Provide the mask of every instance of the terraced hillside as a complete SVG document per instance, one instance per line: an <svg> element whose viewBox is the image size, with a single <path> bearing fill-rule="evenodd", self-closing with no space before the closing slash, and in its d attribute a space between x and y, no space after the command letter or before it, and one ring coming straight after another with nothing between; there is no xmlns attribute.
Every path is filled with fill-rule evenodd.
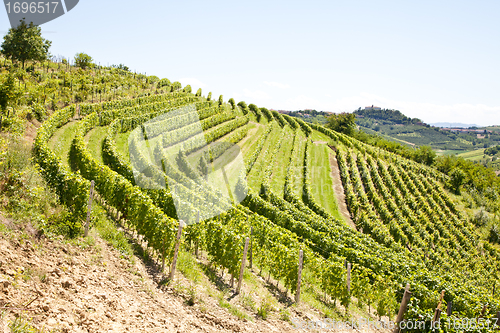
<svg viewBox="0 0 500 333"><path fill-rule="evenodd" d="M219 101L181 90L134 99L67 107L55 113L40 127L35 143L36 159L46 180L75 214L85 216L91 179L95 182L95 189L106 202L118 210L128 227L143 237L158 258L172 260L179 215L186 216L187 227L183 237L186 247L205 251L217 267L223 267L236 277L240 274L241 254L246 236L252 236L253 260L294 293L297 285L299 249L305 253L303 283L307 288L340 300L346 307L353 297L367 304L376 305L382 314L395 314L406 283L411 285L413 309L430 314L436 306L441 291L445 290L444 302L453 302L453 315L490 318L500 309L500 299L492 294L500 267L500 257L497 248L482 240L443 186L446 177L437 171L383 150L376 149L342 134L263 108ZM208 175L202 165L218 166L232 145L240 146L245 165L243 174L229 176L238 182L228 182L228 193L247 193L237 205L207 183ZM338 166L350 219L343 218L334 186L332 167ZM346 261L352 264L351 289L346 288ZM71 145L56 143L56 136L71 140ZM185 110L165 121L162 116ZM144 153L141 144L149 146L149 155ZM194 127L192 117L200 121Z"/></svg>

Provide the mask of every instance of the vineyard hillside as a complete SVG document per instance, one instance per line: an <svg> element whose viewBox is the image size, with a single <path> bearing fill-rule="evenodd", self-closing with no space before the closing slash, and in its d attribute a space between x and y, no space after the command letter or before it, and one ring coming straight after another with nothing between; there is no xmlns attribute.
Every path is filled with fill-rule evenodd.
<svg viewBox="0 0 500 333"><path fill-rule="evenodd" d="M242 272L246 286L254 279L274 281L274 291L269 297L280 302L282 320L290 320L289 307L300 307L300 299L321 316L345 320L367 316L395 320L405 288L409 284L411 298L404 318L425 321L429 328L439 302L444 311L440 318L494 318L500 310L500 298L494 293L500 267L500 251L477 228L464 207L464 198L449 191L450 177L435 169L322 126L251 104L218 98L168 81L105 68L80 71L80 77L93 88L96 77L109 75L108 101L99 101L96 94L81 96L75 104L69 88L67 96L54 92L51 109L30 126L37 127L32 149L36 172L65 208L57 223L63 221L73 238L83 240L86 221L90 221L91 230L98 230L99 213L114 221L115 238L132 241L151 259L162 278L156 283L174 285L175 277L166 275L175 267L179 245L185 261L204 268L202 276L213 274L235 292ZM238 317L265 319L273 307L248 296L247 314ZM57 87L71 72L56 62L46 66L46 80ZM227 159L236 151L241 152L242 167L231 172ZM222 170L227 188L221 190L213 186L213 172ZM192 287L200 280L187 276ZM90 196L95 207L88 216ZM248 260L253 269L241 269Z"/></svg>

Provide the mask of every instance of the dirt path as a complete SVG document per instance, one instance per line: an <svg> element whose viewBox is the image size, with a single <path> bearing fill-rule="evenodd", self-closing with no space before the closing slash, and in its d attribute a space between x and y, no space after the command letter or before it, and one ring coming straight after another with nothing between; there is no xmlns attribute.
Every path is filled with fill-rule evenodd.
<svg viewBox="0 0 500 333"><path fill-rule="evenodd" d="M256 125L257 126L249 130L247 136L241 140L238 144L240 147L244 147L243 146L246 142L247 141L257 132L260 127L265 126L259 123L252 123Z"/></svg>
<svg viewBox="0 0 500 333"><path fill-rule="evenodd" d="M333 183L333 188L337 201L339 210L347 224L356 230L355 225L350 216L350 214L346 204L345 196L338 165L336 158L333 154L329 154L330 158L331 172Z"/></svg>

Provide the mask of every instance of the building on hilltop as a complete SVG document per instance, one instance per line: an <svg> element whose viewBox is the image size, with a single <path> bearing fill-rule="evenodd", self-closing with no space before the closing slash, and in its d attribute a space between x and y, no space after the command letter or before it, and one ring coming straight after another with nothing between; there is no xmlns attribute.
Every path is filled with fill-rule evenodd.
<svg viewBox="0 0 500 333"><path fill-rule="evenodd" d="M381 107L376 106L372 105L370 106L365 106L365 111L370 110L381 110Z"/></svg>

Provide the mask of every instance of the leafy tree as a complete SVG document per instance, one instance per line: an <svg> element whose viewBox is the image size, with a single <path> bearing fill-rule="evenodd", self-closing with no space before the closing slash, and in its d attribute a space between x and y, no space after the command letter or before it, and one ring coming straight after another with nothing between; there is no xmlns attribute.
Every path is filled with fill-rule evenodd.
<svg viewBox="0 0 500 333"><path fill-rule="evenodd" d="M93 60L91 56L85 53L81 52L79 53L77 53L74 58L75 64L78 67L85 69L88 67L92 67L93 63L92 64Z"/></svg>
<svg viewBox="0 0 500 333"><path fill-rule="evenodd" d="M202 90L203 89L199 88L196 93L195 96L199 96L198 97L202 95Z"/></svg>
<svg viewBox="0 0 500 333"><path fill-rule="evenodd" d="M436 157L436 153L434 152L430 146L421 146L415 153L414 157L415 161L428 165L432 165L433 164Z"/></svg>
<svg viewBox="0 0 500 333"><path fill-rule="evenodd" d="M234 99L232 98L231 97L228 101L229 104L231 105L232 109L235 109L236 105Z"/></svg>
<svg viewBox="0 0 500 333"><path fill-rule="evenodd" d="M335 131L343 133L351 136L354 132L355 126L355 121L356 117L354 113L347 113L343 113L330 115L327 119L327 127Z"/></svg>
<svg viewBox="0 0 500 333"><path fill-rule="evenodd" d="M45 61L48 57L48 51L51 45L51 42L41 37L41 27L35 26L32 21L28 26L22 19L21 23L18 27L9 29L9 32L4 37L4 41L1 46L1 53L6 57L14 61L20 61L24 70L26 60L27 61Z"/></svg>
<svg viewBox="0 0 500 333"><path fill-rule="evenodd" d="M457 194L460 194L460 186L464 183L466 176L466 174L459 168L455 168L449 174L450 178L449 183L450 188Z"/></svg>
<svg viewBox="0 0 500 333"><path fill-rule="evenodd" d="M188 85L184 88L184 92L189 93L193 92L192 91L192 89L190 85Z"/></svg>
<svg viewBox="0 0 500 333"><path fill-rule="evenodd" d="M219 106L221 106L223 103L223 95L220 95L218 101Z"/></svg>
<svg viewBox="0 0 500 333"><path fill-rule="evenodd" d="M207 101L210 101L212 96L212 94L213 93L209 92L207 97Z"/></svg>

